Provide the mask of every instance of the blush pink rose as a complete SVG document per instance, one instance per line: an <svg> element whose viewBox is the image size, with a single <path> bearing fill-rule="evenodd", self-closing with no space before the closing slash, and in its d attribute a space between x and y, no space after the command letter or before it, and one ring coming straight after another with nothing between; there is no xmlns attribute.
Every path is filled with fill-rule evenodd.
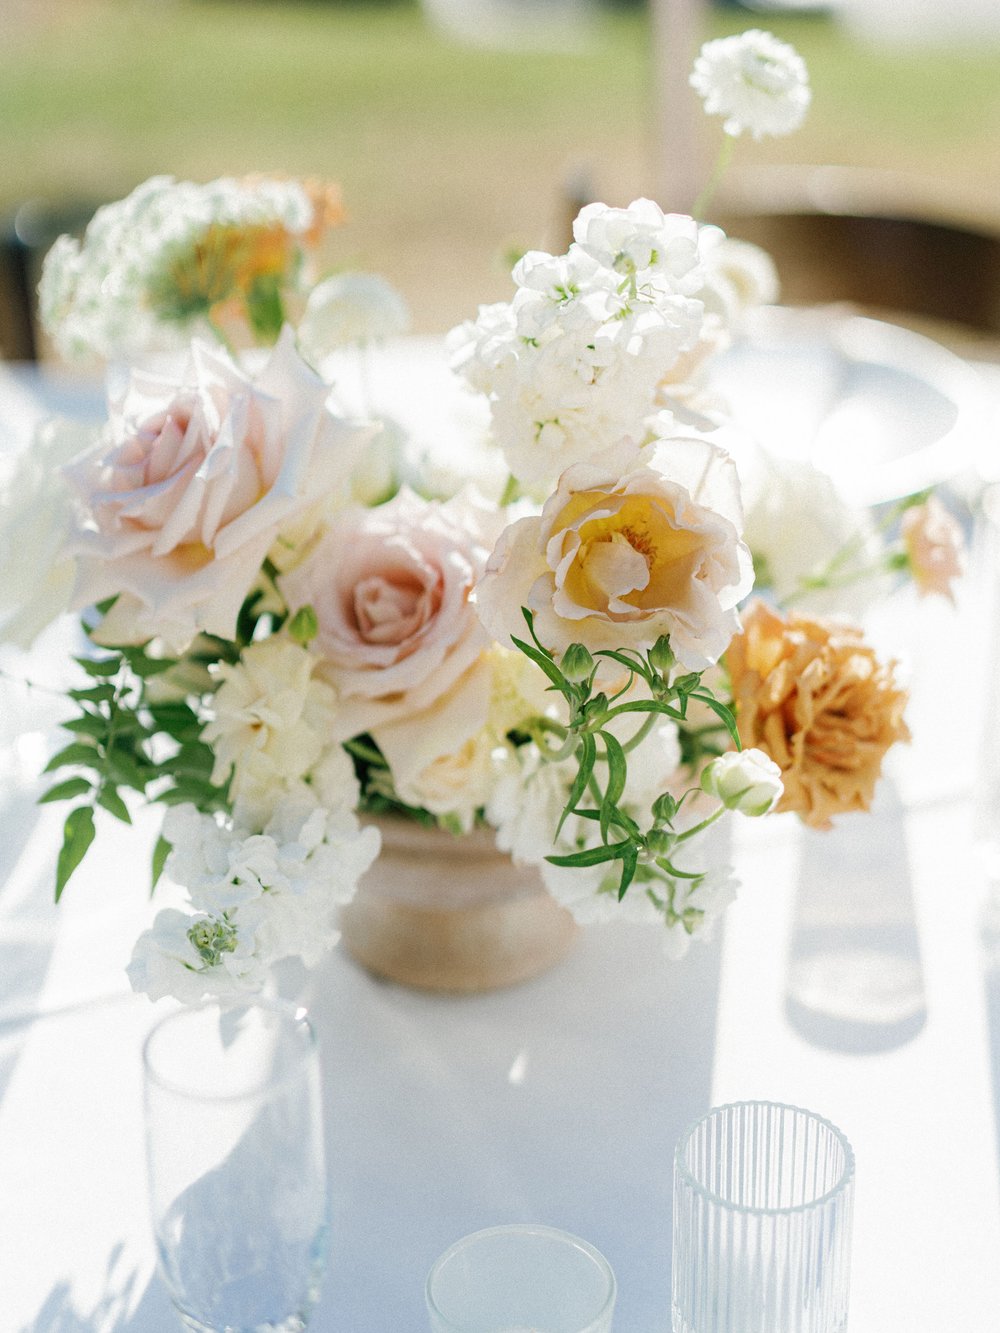
<svg viewBox="0 0 1000 1333"><path fill-rule="evenodd" d="M323 658L318 671L338 692L337 738L342 739L421 713L454 686L490 643L470 601L500 523L495 515L463 494L446 502L424 501L405 488L389 503L372 509L356 508L340 513L331 529L303 563L279 580L279 588L292 613L309 604L316 613L319 629L310 647Z"/></svg>
<svg viewBox="0 0 1000 1333"><path fill-rule="evenodd" d="M180 382L134 371L98 446L66 471L83 500L83 518L68 548L79 560L74 602L78 608L117 594L118 600L97 633L103 642L135 642L156 637L178 652L200 631L232 638L239 608L253 585L270 547L286 528L301 529L302 519L344 488L370 431L334 418L325 406L328 389L297 354L291 329L286 329L262 371L251 379L222 352L195 342L188 369Z"/></svg>

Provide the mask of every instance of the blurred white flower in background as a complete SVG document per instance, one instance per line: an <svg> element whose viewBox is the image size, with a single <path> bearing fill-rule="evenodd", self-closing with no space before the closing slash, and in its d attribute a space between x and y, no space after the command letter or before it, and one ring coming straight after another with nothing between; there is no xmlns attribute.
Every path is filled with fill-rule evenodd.
<svg viewBox="0 0 1000 1333"><path fill-rule="evenodd" d="M706 113L725 116L725 133L736 138L747 130L757 139L767 135L785 135L799 129L811 100L806 64L792 46L761 30L751 29L740 34L706 42L696 60L690 82L704 101Z"/></svg>
<svg viewBox="0 0 1000 1333"><path fill-rule="evenodd" d="M345 272L329 277L317 285L310 294L298 330L299 344L305 356L315 365L335 349L353 345L364 345L404 334L410 326L410 311L404 299L385 279L376 274L361 272Z"/></svg>

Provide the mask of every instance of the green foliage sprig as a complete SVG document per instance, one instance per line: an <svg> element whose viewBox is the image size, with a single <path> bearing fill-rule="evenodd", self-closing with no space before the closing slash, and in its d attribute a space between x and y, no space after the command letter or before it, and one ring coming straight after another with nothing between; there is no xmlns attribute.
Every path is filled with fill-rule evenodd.
<svg viewBox="0 0 1000 1333"><path fill-rule="evenodd" d="M534 738L544 758L552 762L573 759L578 767L555 836L572 815L598 825L600 844L546 859L555 866L580 867L619 863L617 894L620 901L634 881L645 884L660 909L692 930L694 923L673 912L676 881L701 879L702 875L679 869L673 859L675 849L720 817L722 807L692 827L678 832L673 823L689 792L678 798L663 792L652 805L649 827L643 828L620 804L628 789L628 755L644 741L661 717L671 718L683 731L692 700L711 710L737 750L740 742L733 713L704 685L702 672L675 673L677 662L666 635L644 653L632 650L598 650L593 654L582 644L571 644L560 660L538 640L531 611L522 607L531 642L514 637L512 643L547 676L552 690L564 698L569 716L566 725L543 719ZM601 664L596 659L608 659L625 669L625 682L610 696L596 684ZM623 742L609 729L612 721L632 715L644 717L635 734ZM636 682L641 682L645 697L632 697ZM664 887L659 898L651 887L657 880Z"/></svg>
<svg viewBox="0 0 1000 1333"><path fill-rule="evenodd" d="M60 724L73 738L48 761L44 773L70 772L40 797L40 803L78 801L63 823L63 843L57 860L55 894L57 902L94 840L96 810L101 809L122 822L132 823L127 797L168 805L190 803L204 813L230 810L229 782L213 783L214 754L202 736L207 720L196 708L204 692L207 668L221 662L236 662L265 617L272 631L282 626L284 614L266 608L274 572L265 561L261 585L247 597L237 619L236 637L232 640L202 634L181 659L155 653L151 644L102 647L98 654L73 658L87 678L86 684L65 693L77 706L77 714ZM152 853L152 887L158 882L171 847L161 835ZM112 598L96 607L98 624L113 604ZM85 615L82 626L89 635L95 626ZM193 685L188 676L192 671L201 682Z"/></svg>
<svg viewBox="0 0 1000 1333"><path fill-rule="evenodd" d="M40 802L78 801L65 820L62 846L57 861L55 894L57 902L95 837L95 813L99 807L121 822L132 823L126 793L168 805L190 802L205 812L228 808L227 788L211 782L214 759L211 749L201 738L204 722L184 698L159 697L149 684L179 666L176 658L151 656L148 645L113 647L100 656L74 658L91 683L66 693L78 706L77 715L60 724L74 739L50 758L44 772L72 771L42 795ZM160 837L153 853L153 883L161 873L170 846Z"/></svg>

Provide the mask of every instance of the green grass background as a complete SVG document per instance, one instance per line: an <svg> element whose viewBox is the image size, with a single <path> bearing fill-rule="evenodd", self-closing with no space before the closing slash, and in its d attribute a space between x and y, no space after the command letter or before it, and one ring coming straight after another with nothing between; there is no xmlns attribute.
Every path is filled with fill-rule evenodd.
<svg viewBox="0 0 1000 1333"><path fill-rule="evenodd" d="M597 196L617 204L654 189L649 29L642 13L608 13L581 52L553 53L479 51L455 45L432 27L415 4L380 5L230 0L33 0L7 28L0 56L0 207L36 196L54 201L117 198L154 171L197 179L258 169L328 176L341 181L351 220L336 239L338 261L376 267L399 285L412 303L417 329L440 330L509 292L504 255L514 247L562 245L561 187L569 172L583 168ZM899 50L863 44L830 18L759 17L730 10L711 10L703 36L764 25L795 44L809 64L815 100L804 130L786 139L739 143L742 165L802 162L885 167L922 176L944 198L967 199L1000 216L1000 45ZM719 122L704 122L706 162L718 141Z"/></svg>

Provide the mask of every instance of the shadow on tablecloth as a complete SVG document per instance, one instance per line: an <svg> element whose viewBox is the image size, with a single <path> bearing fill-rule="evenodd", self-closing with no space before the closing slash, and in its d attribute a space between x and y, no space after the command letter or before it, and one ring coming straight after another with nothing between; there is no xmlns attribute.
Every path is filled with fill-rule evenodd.
<svg viewBox="0 0 1000 1333"><path fill-rule="evenodd" d="M883 1052L901 1047L916 1037L926 1022L927 1008L907 849L904 808L893 785L884 779L873 812L840 816L829 832L804 830L789 954L785 1006L788 1022L798 1034L815 1047L852 1054Z"/></svg>

